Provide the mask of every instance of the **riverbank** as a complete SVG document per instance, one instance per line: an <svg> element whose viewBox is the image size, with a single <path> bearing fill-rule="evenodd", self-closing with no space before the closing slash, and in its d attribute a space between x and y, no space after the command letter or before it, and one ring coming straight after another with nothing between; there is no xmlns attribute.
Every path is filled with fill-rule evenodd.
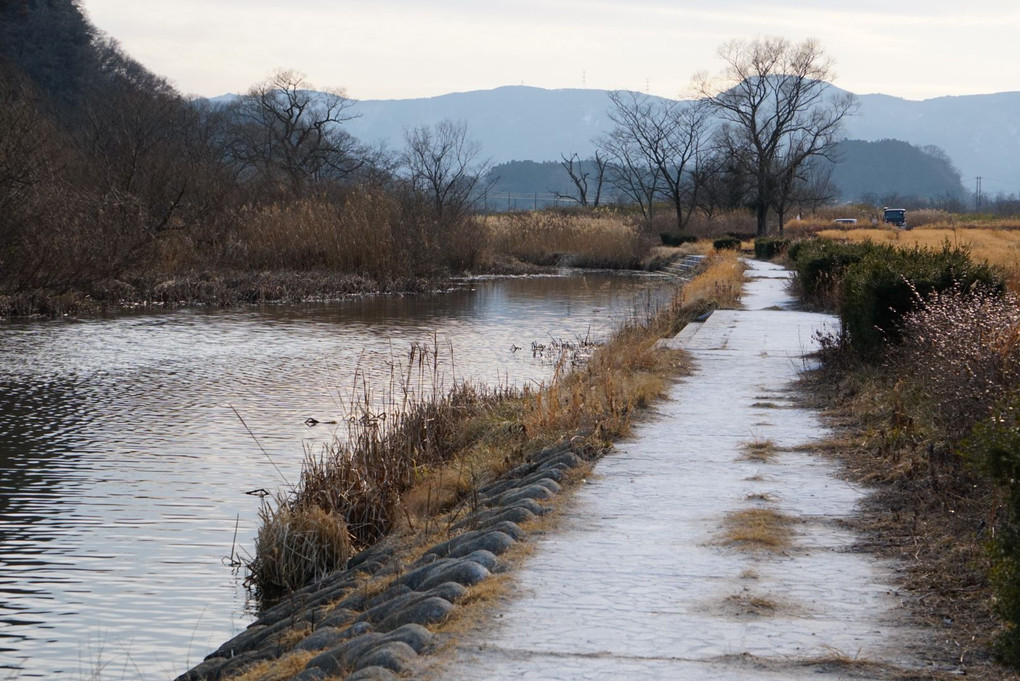
<svg viewBox="0 0 1020 681"><path fill-rule="evenodd" d="M325 271L277 271L261 272L239 271L192 271L165 275L149 274L99 282L82 289L64 293L41 290L33 290L0 296L0 319L31 316L54 317L69 315L92 315L126 309L171 309L202 306L221 307L255 304L290 304L336 300L359 295L421 293L439 290L449 284L445 279L414 278L380 281L363 276Z"/></svg>
<svg viewBox="0 0 1020 681"><path fill-rule="evenodd" d="M576 257L567 254L555 257L551 264L541 265L515 260L493 263L483 270L468 275L394 278L381 280L358 274L345 274L332 271L187 271L171 274L147 274L99 282L78 290L62 293L44 290L29 290L0 296L0 320L24 317L57 317L71 315L88 316L125 310L150 309L177 309L185 307L229 307L264 304L293 304L334 301L357 296L376 295L412 295L445 290L471 278L510 276L541 276L561 273L564 267L600 271L599 267L579 265ZM699 251L693 248L656 247L650 250L638 264L637 272L662 271L685 254Z"/></svg>
<svg viewBox="0 0 1020 681"><path fill-rule="evenodd" d="M38 250L0 273L0 319L11 316L89 314L128 307L227 306L256 303L292 303L378 293L413 293L440 290L464 276L542 274L564 267L645 271L661 269L681 253L700 252L691 245L679 250L658 248L659 234L651 234L631 217L609 211L576 213L544 212L459 218L455 235L438 232L405 233L389 221L358 212L359 200L370 204L379 198L361 197L340 210L326 202L307 200L288 206L267 206L245 212L244 227L228 234L168 233L127 249L130 255L98 252L78 261L52 244L40 244Z"/></svg>
<svg viewBox="0 0 1020 681"><path fill-rule="evenodd" d="M572 469L603 454L610 440L627 432L630 421L642 412L641 407L662 390L661 380L684 368L673 353L653 349L657 337L674 334L683 323L676 316L683 309L688 320L712 303L711 296L740 294L722 279L690 285L683 301L661 314L656 323L624 328L625 347L618 338L577 371L578 387L551 386L519 403L525 412L513 417L523 428L502 429L513 436L510 447L497 456L488 456L490 469L479 468L476 456L453 457L447 466L434 468L414 496L433 499L431 513L422 517L410 516L397 532L352 560L348 568L295 593L263 613L261 619L184 678L213 678L228 671L254 674L250 678L288 678L310 664L319 645L335 644L352 635L368 635L378 622L369 611L387 602L387 619L411 600L418 604L440 596L449 603L465 597L462 588L420 599L408 590L424 593L402 580L405 575L425 573L433 558L455 552L446 542L460 533L500 524L502 534L516 540L522 533L503 522L526 522L543 511L539 502L550 498ZM513 545L502 537L485 537L479 546L457 548L459 570L468 576L456 577L444 572L428 578L438 585L447 579L477 581L479 570L462 562L480 563L490 573L495 558ZM450 608L434 599L424 611L405 612L387 622L388 629L447 621ZM579 421L566 418L578 399L591 393L595 410ZM298 648L301 639L333 613L338 618L329 625L328 640L315 639ZM468 481L468 487L460 489L452 504L435 500L452 489L445 481ZM335 671L348 663L334 658L320 660L311 666ZM377 632L357 644L375 649L381 635ZM626 383L639 390L631 396L617 392ZM661 375L657 382L637 377L649 372ZM334 610L336 602L346 602L346 614ZM560 439L559 443L541 445L550 439ZM607 392L597 399L590 391ZM406 655L407 646L397 646ZM725 260L736 262L732 254Z"/></svg>
<svg viewBox="0 0 1020 681"><path fill-rule="evenodd" d="M241 557L254 546L260 500L249 492L285 490L298 481L304 451L316 452L331 439L342 401L352 392L355 371L375 391L390 383L392 363L405 361L410 348L438 342L440 370L448 387L454 377L493 386L547 383L554 370L551 346L542 356L532 352L532 345L606 339L616 325L669 301L674 285L668 277L574 271L561 276L485 278L440 294L360 296L325 304L269 305L146 311L59 320L14 320L0 325L0 456L4 470L0 493L7 503L0 511L0 579L11 586L3 663L22 677L91 676L94 668L138 670L106 675L171 679L253 621L242 573L224 564L233 546Z"/></svg>

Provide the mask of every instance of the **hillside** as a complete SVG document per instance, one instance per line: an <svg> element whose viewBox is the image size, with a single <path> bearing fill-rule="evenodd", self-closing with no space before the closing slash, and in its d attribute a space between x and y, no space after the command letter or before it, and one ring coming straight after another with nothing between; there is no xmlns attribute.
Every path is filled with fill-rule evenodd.
<svg viewBox="0 0 1020 681"><path fill-rule="evenodd" d="M842 199L850 201L864 200L871 203L900 203L906 197L922 197L932 199L962 198L966 193L959 174L948 159L941 156L937 149L926 150L899 140L886 139L875 142L859 140L846 140L840 144L837 152L840 159L833 167L832 182L839 189Z"/></svg>
<svg viewBox="0 0 1020 681"><path fill-rule="evenodd" d="M914 197L940 200L961 199L967 194L957 170L937 149L923 149L900 140L881 140L877 142L848 140L839 144L837 155L841 160L833 167L831 179L843 201L865 200L872 203L899 203ZM494 165L485 181L488 191L485 200L487 208L498 210L556 205L567 206L575 204L568 199L557 199L555 195L576 195L577 191L563 167L556 161L511 161ZM610 202L617 191L608 184L603 189L603 201ZM594 177L596 171L588 164L584 169Z"/></svg>

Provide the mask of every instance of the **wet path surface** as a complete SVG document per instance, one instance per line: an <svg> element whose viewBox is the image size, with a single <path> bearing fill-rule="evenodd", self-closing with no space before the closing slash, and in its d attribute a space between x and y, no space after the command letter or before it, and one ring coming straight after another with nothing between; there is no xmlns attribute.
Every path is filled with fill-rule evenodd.
<svg viewBox="0 0 1020 681"><path fill-rule="evenodd" d="M599 463L587 482L564 506L560 526L535 543L534 552L514 576L513 598L478 631L462 635L432 673L443 679L604 679L608 678L707 679L891 678L897 668L918 668L911 652L921 640L920 633L907 627L893 587L893 566L852 549L856 539L839 521L852 514L862 493L840 479L836 465L812 453L809 443L826 435L816 413L792 405L790 384L804 367L816 330L834 326L832 317L795 311L786 289L787 272L768 264L754 263L744 295L745 310L716 312L703 326L684 330L682 343L694 359L696 373L677 386L652 421L637 426L633 437ZM726 527L738 515L755 509L789 519L790 543L773 550L756 549L727 538ZM748 449L775 449L774 456L748 457Z"/></svg>

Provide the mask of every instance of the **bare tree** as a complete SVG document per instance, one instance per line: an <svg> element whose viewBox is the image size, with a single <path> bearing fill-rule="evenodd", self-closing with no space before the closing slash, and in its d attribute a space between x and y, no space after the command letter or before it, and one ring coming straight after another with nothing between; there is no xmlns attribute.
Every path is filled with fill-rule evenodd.
<svg viewBox="0 0 1020 681"><path fill-rule="evenodd" d="M331 179L342 179L359 169L364 162L363 150L355 138L342 129L342 124L356 117L350 110L354 103L340 88L316 92L302 74L292 70L280 70L251 88L235 105L240 128L231 146L232 155L243 167L272 182L285 184L295 196L304 194L310 184Z"/></svg>
<svg viewBox="0 0 1020 681"><path fill-rule="evenodd" d="M482 145L468 137L466 123L445 120L433 125L422 125L406 130L404 134L406 146L402 158L402 164L406 179L415 193L427 199L437 219L460 216L469 208L475 197L475 189L487 167L488 163L479 160Z"/></svg>
<svg viewBox="0 0 1020 681"><path fill-rule="evenodd" d="M48 168L53 151L47 141L54 136L54 132L38 108L29 87L7 69L0 66L0 230L17 214L35 185L45 180L49 172ZM3 242L3 232L0 231L0 246Z"/></svg>
<svg viewBox="0 0 1020 681"><path fill-rule="evenodd" d="M665 131L662 122L662 113L651 98L641 94L627 91L609 92L613 106L609 111L609 117L616 126L598 141L599 147L609 161L609 181L613 186L638 205L645 220L650 222L653 216L654 204L660 189L661 175L661 158L665 152Z"/></svg>
<svg viewBox="0 0 1020 681"><path fill-rule="evenodd" d="M700 189L711 165L706 162L707 153L704 142L706 136L708 108L703 101L671 102L666 106L669 114L667 131L660 169L665 185L664 194L673 206L679 231L685 228L698 202Z"/></svg>
<svg viewBox="0 0 1020 681"><path fill-rule="evenodd" d="M617 91L609 93L613 105L608 116L616 125L603 142L603 147L623 173L618 180L625 192L643 206L649 204L647 218L651 217L651 203L660 195L669 201L675 212L678 230L683 229L696 202L699 184L695 166L701 162L707 117L707 107L703 102L659 100L639 93Z"/></svg>
<svg viewBox="0 0 1020 681"><path fill-rule="evenodd" d="M767 212L783 191L783 183L797 175L797 169L812 157L828 157L839 139L843 118L855 111L856 101L852 94L832 91L827 84L834 78L832 62L815 39L793 44L783 38L760 38L752 41L737 40L725 43L718 52L726 65L719 77L695 76L695 88L711 105L722 120L721 141L742 164L742 169L752 180L752 204L756 213L758 235L767 234Z"/></svg>
<svg viewBox="0 0 1020 681"><path fill-rule="evenodd" d="M607 162L597 149L593 160L581 161L577 153L568 156L561 154L560 166L565 170L574 186L576 193L565 194L556 190L548 190L559 199L566 199L574 201L584 207L591 206L596 208L600 205L602 190L604 185ZM589 195L594 191L594 196L589 202ZM591 177L594 170L594 178Z"/></svg>

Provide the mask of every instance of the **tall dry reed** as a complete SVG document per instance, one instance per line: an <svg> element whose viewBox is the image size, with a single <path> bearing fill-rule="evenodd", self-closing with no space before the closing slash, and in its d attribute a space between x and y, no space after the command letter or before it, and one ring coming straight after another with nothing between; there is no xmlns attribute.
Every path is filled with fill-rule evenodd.
<svg viewBox="0 0 1020 681"><path fill-rule="evenodd" d="M653 243L641 233L634 220L611 213L572 214L552 212L530 212L485 216L484 223L494 255L498 257L507 257L538 265L568 264L576 266L612 268L637 268L646 251Z"/></svg>

